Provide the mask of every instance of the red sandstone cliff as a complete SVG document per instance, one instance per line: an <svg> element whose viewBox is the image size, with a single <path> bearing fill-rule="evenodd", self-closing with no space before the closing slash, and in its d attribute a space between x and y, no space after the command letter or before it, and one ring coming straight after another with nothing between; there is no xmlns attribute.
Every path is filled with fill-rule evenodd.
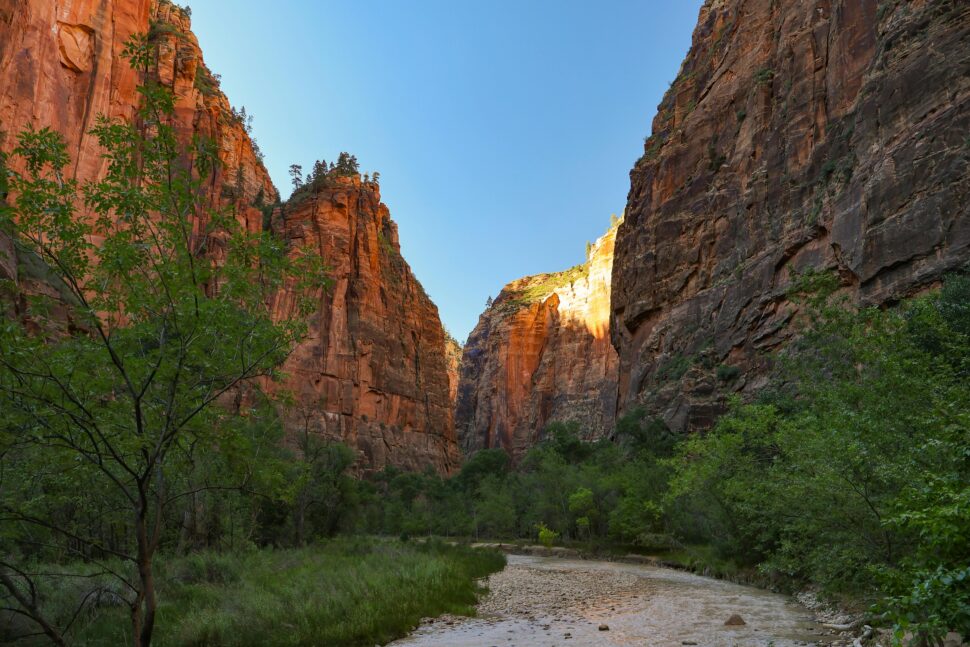
<svg viewBox="0 0 970 647"><path fill-rule="evenodd" d="M621 409L641 402L679 431L707 427L722 406L725 392L754 390L762 385L768 353L787 339L794 307L784 296L794 272L814 268L837 270L847 292L865 303L890 303L929 285L970 258L970 4L956 0L709 0L702 9L690 52L658 110L643 156L633 169L625 221L619 229L613 273L612 339L620 355L619 398ZM721 364L740 368L742 378L733 379L734 370L717 372Z"/></svg>
<svg viewBox="0 0 970 647"><path fill-rule="evenodd" d="M446 333L446 358L448 371L449 389L449 396L451 403L453 409L455 406L460 378L460 372L463 349L460 343L449 334Z"/></svg>
<svg viewBox="0 0 970 647"><path fill-rule="evenodd" d="M464 349L456 410L456 425L461 445L467 453L483 448L503 447L515 458L538 441L542 429L551 421L576 421L586 439L607 434L613 422L616 399L617 356L609 341L610 287L616 229L612 228L592 246L587 263L560 273L524 277L505 286L494 303L481 316Z"/></svg>
<svg viewBox="0 0 970 647"><path fill-rule="evenodd" d="M135 33L148 33L158 53L154 74L176 95L176 126L186 141L195 133L215 140L222 164L210 185L213 206L235 205L241 220L254 229L262 226L263 216L256 203L261 199L270 205L278 195L242 122L234 116L229 102L204 64L197 40L190 30L190 18L171 2L146 0L77 0L69 3L52 0L6 0L0 4L0 133L4 134L0 149L8 151L14 147L16 135L29 125L50 127L65 136L74 166L74 176L81 181L98 179L105 167L96 138L89 133L99 115L131 120L139 101L136 89L140 81L121 53L127 40Z"/></svg>
<svg viewBox="0 0 970 647"><path fill-rule="evenodd" d="M290 376L285 386L297 396L297 405L285 416L289 425L302 427L306 419L327 438L343 440L359 450L361 469L379 468L387 464L418 469L429 465L446 472L457 465L444 334L435 306L424 293L400 255L395 227L374 185L343 178L326 191L287 209L275 224L290 244L314 246L333 269L336 288L322 299L309 336L282 369ZM132 34L147 33L158 54L153 74L176 94L176 129L187 142L195 133L215 140L222 163L209 187L212 208L231 207L246 226L254 231L272 223L263 215L279 198L245 125L218 87L218 79L206 67L187 14L166 0L0 0L0 134L0 151L15 147L15 135L30 125L51 127L65 136L74 164L74 176L81 181L97 179L105 169L96 139L88 133L99 114L131 120L138 103L138 77L120 53ZM49 289L17 258L9 239L0 234L0 278L13 279L26 292ZM291 297L284 291L274 301L278 313L285 314Z"/></svg>
<svg viewBox="0 0 970 647"><path fill-rule="evenodd" d="M324 437L344 441L361 452L361 467L374 470L388 464L415 470L431 465L443 473L455 469L461 461L455 440L445 334L436 308L400 254L397 230L374 182L362 182L359 176L329 178L327 185L297 202L285 205L274 217L273 227L295 246L317 250L328 264L335 288L322 295L319 310L311 317L309 337L300 344L282 369L288 376L283 386L295 394L298 404L288 415L288 425L302 428L305 424ZM283 291L274 302L275 310L285 317L294 305L291 293Z"/></svg>

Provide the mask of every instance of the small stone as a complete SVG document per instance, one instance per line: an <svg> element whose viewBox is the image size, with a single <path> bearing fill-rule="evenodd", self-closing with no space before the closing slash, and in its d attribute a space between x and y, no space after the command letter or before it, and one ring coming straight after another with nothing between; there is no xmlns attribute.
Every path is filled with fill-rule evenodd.
<svg viewBox="0 0 970 647"><path fill-rule="evenodd" d="M598 628L599 631L609 631L609 626L606 624L600 624Z"/></svg>
<svg viewBox="0 0 970 647"><path fill-rule="evenodd" d="M741 626L746 625L746 623L741 616L737 614L733 614L725 623L725 626Z"/></svg>
<svg viewBox="0 0 970 647"><path fill-rule="evenodd" d="M687 645L694 646L698 644L699 643L692 641L686 640L681 642L682 645Z"/></svg>

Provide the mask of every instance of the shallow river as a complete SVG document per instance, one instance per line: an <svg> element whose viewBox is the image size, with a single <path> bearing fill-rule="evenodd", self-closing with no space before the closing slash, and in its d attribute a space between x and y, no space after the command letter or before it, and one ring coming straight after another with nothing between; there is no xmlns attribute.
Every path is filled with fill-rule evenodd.
<svg viewBox="0 0 970 647"><path fill-rule="evenodd" d="M815 622L809 611L781 595L669 569L619 563L525 556L509 556L507 569L489 578L490 593L479 606L479 617L471 619L447 617L425 622L409 637L391 644L402 646L478 646L627 645L658 647L693 645L708 647L735 647L816 645L829 644L833 638ZM729 627L724 623L737 613L746 624Z"/></svg>

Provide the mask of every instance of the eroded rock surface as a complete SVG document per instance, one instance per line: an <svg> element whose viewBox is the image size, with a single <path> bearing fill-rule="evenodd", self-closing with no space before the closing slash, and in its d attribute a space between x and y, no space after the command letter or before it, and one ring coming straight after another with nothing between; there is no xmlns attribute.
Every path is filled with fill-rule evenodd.
<svg viewBox="0 0 970 647"><path fill-rule="evenodd" d="M617 357L609 339L610 287L616 229L612 228L591 247L588 262L564 272L527 277L505 285L495 302L481 316L463 351L456 415L459 440L466 453L485 448L502 447L515 458L536 442L542 430L551 421L576 421L588 439L605 434L612 425L615 408Z"/></svg>
<svg viewBox="0 0 970 647"><path fill-rule="evenodd" d="M97 140L89 133L99 115L131 120L139 103L136 89L141 80L121 54L125 43L135 33L147 33L158 57L150 74L174 91L176 130L186 143L196 134L215 141L221 163L208 188L213 209L230 209L250 232L274 225L292 246L312 246L333 268L335 291L323 296L308 337L282 369L290 375L284 387L297 395L296 406L285 417L290 428L307 424L328 438L345 441L359 450L360 469L380 468L387 464L416 469L432 466L446 472L458 463L443 329L435 306L425 294L400 255L396 230L375 186L350 178L286 211L274 224L268 216L279 197L243 119L220 90L217 77L206 67L187 13L165 0L10 0L0 3L0 132L0 150L9 151L16 145L15 135L29 126L50 127L65 136L73 162L72 175L81 181L97 180L105 170ZM19 282L19 291L42 292L50 289L33 276L25 258L18 259L9 240L0 234L0 277ZM283 290L273 301L278 315L287 315L293 295Z"/></svg>
<svg viewBox="0 0 970 647"><path fill-rule="evenodd" d="M309 336L296 349L282 368L288 376L284 385L296 396L298 404L289 415L288 424L302 429L304 424L323 437L344 441L359 450L363 469L377 469L389 464L418 471L429 465L444 473L457 467L460 459L455 439L445 333L436 308L400 254L397 227L380 197L378 184L355 177L331 177L326 186L295 204L287 204L272 222L295 247L315 249L327 262L335 287L320 295L320 307L311 319ZM275 300L276 313L289 317L295 300L290 292L282 291Z"/></svg>
<svg viewBox="0 0 970 647"><path fill-rule="evenodd" d="M640 402L678 431L709 427L731 391L753 392L763 386L768 353L789 339L795 307L785 296L794 274L812 268L837 270L847 294L865 303L887 304L931 286L970 259L970 7L959 0L791 0L710 0L703 6L688 57L659 108L644 154L633 169L625 220L619 229L613 273L612 339L620 355L619 402L622 411Z"/></svg>

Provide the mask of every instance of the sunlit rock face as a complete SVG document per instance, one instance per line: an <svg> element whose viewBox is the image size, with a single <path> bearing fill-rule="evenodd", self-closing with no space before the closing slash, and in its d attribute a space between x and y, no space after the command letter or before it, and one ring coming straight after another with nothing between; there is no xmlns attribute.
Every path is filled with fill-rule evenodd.
<svg viewBox="0 0 970 647"><path fill-rule="evenodd" d="M689 54L660 106L642 157L633 168L625 220L619 229L613 270L612 339L619 353L619 410L641 405L679 431L709 427L731 391L752 393L764 386L769 353L789 339L795 307L785 296L795 273L815 268L838 271L846 293L863 303L887 304L926 288L970 260L970 4L958 1L901 0L708 0L702 9Z"/></svg>
<svg viewBox="0 0 970 647"><path fill-rule="evenodd" d="M617 356L609 341L610 292L615 226L591 247L587 263L561 273L530 276L506 285L492 305L483 313L464 347L455 419L460 443L467 454L483 448L502 447L516 459L540 439L543 428L552 421L575 421L584 438L597 438L607 433L612 425L616 401Z"/></svg>
<svg viewBox="0 0 970 647"><path fill-rule="evenodd" d="M16 145L16 135L29 126L52 128L65 137L72 160L71 174L80 181L98 180L106 168L96 138L90 133L99 115L131 120L140 102L136 89L142 80L121 54L126 42L134 33L148 34L159 56L150 74L171 89L176 96L175 126L186 143L195 134L215 141L221 163L210 185L210 200L215 208L232 208L251 231L262 227L263 216L256 202L273 203L278 195L243 123L233 115L229 102L204 64L197 39L191 31L189 17L171 3L146 0L76 0L68 3L51 0L6 0L0 8L0 150L9 151Z"/></svg>
<svg viewBox="0 0 970 647"><path fill-rule="evenodd" d="M460 459L454 431L447 342L438 311L400 254L397 229L380 197L378 185L355 177L332 177L324 187L294 205L288 204L274 216L273 227L297 248L316 250L328 265L334 288L319 295L319 307L310 322L310 333L282 367L287 376L283 386L295 395L298 404L288 415L288 426L302 429L304 425L323 437L345 442L359 451L361 468L368 471L389 465L418 470L430 466L446 474L458 466ZM274 312L281 317L293 316L295 294L283 289L274 302Z"/></svg>
<svg viewBox="0 0 970 647"><path fill-rule="evenodd" d="M245 127L205 66L196 36L191 32L189 16L171 3L148 0L7 0L0 3L0 151L9 152L17 145L17 135L29 127L48 127L63 135L71 158L68 175L83 183L100 179L107 168L97 138L90 133L100 115L115 119L133 120L139 103L138 85L144 81L142 73L133 71L122 53L128 40L135 34L147 34L158 57L146 75L170 88L176 96L174 127L186 145L196 136L214 142L220 163L206 189L206 202L215 210L230 210L249 231L259 231L264 219L260 204L274 204L278 194ZM13 280L15 288L0 296L8 303L7 311L14 316L24 315L24 294L58 294L44 280L45 273L17 256L5 235L0 233L0 276ZM32 326L64 328L69 308L43 322L27 322ZM78 218L91 217L90 211L82 207L77 210ZM19 158L11 158L10 164L18 171ZM213 256L221 253L217 245L212 245Z"/></svg>
<svg viewBox="0 0 970 647"><path fill-rule="evenodd" d="M453 409L457 399L458 388L460 377L460 371L463 348L452 336L446 335L446 357L448 373L449 387L449 396L451 403Z"/></svg>
<svg viewBox="0 0 970 647"><path fill-rule="evenodd" d="M418 470L429 466L446 473L458 465L444 333L436 309L400 255L396 230L374 184L355 178L339 179L331 188L269 219L267 206L277 202L278 194L245 125L218 87L218 79L206 68L188 15L171 3L148 0L0 0L0 114L1 150L8 152L17 144L15 136L29 125L52 128L65 136L73 162L70 173L80 181L98 180L106 169L96 139L88 133L99 115L132 120L139 102L136 88L142 80L122 56L123 44L135 33L147 33L157 52L157 63L148 73L175 92L175 129L186 143L195 135L214 140L221 163L207 190L212 209L229 209L250 232L273 226L295 249L307 245L318 251L333 271L334 291L322 296L307 340L298 347L282 370L289 375L284 386L296 396L296 405L284 415L289 430L303 430L306 425L327 438L344 441L358 451L358 470L378 469L389 464ZM0 235L0 279L14 279L19 293L51 292L15 254L9 239ZM294 294L284 290L272 300L277 316L290 316ZM18 301L5 298L1 312L17 316Z"/></svg>

